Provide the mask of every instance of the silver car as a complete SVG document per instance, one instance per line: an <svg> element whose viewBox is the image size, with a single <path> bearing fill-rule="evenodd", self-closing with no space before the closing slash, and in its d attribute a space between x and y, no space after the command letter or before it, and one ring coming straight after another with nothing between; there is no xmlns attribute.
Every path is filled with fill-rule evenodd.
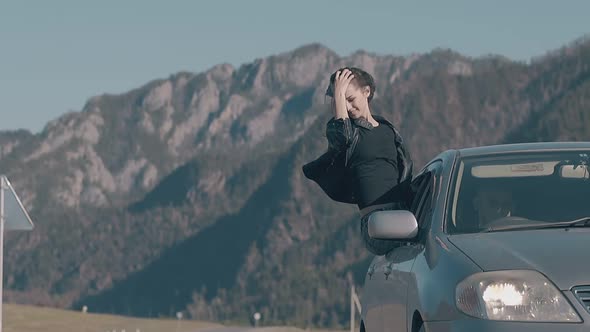
<svg viewBox="0 0 590 332"><path fill-rule="evenodd" d="M372 214L369 221L369 233L373 238L399 240L402 245L383 256L376 256L369 266L362 291L361 331L373 332L380 331L438 332L465 331L473 332L502 331L534 332L553 331L590 331L590 143L533 143L493 146L446 151L431 161L413 180L414 195L411 211L380 211Z"/></svg>

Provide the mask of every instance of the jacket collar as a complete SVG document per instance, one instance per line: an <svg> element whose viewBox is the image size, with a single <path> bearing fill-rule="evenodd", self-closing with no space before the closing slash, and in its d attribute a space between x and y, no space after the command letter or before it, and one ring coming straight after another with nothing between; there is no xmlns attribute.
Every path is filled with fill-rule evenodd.
<svg viewBox="0 0 590 332"><path fill-rule="evenodd" d="M373 129L374 127L369 121L363 118L358 118L356 119L352 119L354 124L360 127L367 129ZM377 115L372 114L373 118L378 122L388 124L388 121L384 118L378 115Z"/></svg>

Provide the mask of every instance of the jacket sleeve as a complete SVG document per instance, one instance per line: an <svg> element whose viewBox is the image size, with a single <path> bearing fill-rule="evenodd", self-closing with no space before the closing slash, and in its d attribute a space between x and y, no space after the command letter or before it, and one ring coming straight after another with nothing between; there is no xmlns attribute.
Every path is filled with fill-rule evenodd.
<svg viewBox="0 0 590 332"><path fill-rule="evenodd" d="M352 196L351 182L347 180L345 167L343 167L344 163L345 153L338 153L333 150L329 150L317 159L303 166L303 174L309 179L317 183L327 195L327 196L336 201L345 203L356 204L355 198Z"/></svg>
<svg viewBox="0 0 590 332"><path fill-rule="evenodd" d="M338 119L332 118L326 125L326 135L330 149L340 152L344 151L350 145L352 141L353 133L352 124L349 118Z"/></svg>
<svg viewBox="0 0 590 332"><path fill-rule="evenodd" d="M328 151L315 160L303 166L303 174L309 179L317 183L326 194L332 199L336 201L345 203L356 204L354 196L350 187L351 182L347 180L347 175L345 167L346 151L352 140L353 132L352 124L349 118L343 119L336 119L332 118L326 125L326 135L329 144Z"/></svg>

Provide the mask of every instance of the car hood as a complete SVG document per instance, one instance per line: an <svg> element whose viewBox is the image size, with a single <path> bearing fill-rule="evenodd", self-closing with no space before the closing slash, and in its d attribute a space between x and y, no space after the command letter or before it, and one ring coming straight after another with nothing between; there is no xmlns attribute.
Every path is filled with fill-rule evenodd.
<svg viewBox="0 0 590 332"><path fill-rule="evenodd" d="M449 241L470 258L485 271L516 269L533 269L542 273L555 283L562 290L567 290L574 286L590 284L590 228L570 228L566 229L527 230L453 235L449 236Z"/></svg>

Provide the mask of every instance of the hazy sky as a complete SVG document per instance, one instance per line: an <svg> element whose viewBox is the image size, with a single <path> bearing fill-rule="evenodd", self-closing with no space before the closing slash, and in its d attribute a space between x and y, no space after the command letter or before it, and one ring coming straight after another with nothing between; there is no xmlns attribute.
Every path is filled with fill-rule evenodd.
<svg viewBox="0 0 590 332"><path fill-rule="evenodd" d="M254 0L162 1L57 1L1 0L0 5L0 130L24 128L37 132L49 121L68 111L80 110L89 97L105 93L121 93L140 86L154 79L164 78L179 71L200 72L220 63L230 63L235 66L263 57L288 51L308 43L319 42L343 56L360 49L379 54L407 55L414 52L425 53L436 47L451 48L470 57L494 53L525 61L590 33L590 1L523 0L373 1L303 1L258 1Z"/></svg>

